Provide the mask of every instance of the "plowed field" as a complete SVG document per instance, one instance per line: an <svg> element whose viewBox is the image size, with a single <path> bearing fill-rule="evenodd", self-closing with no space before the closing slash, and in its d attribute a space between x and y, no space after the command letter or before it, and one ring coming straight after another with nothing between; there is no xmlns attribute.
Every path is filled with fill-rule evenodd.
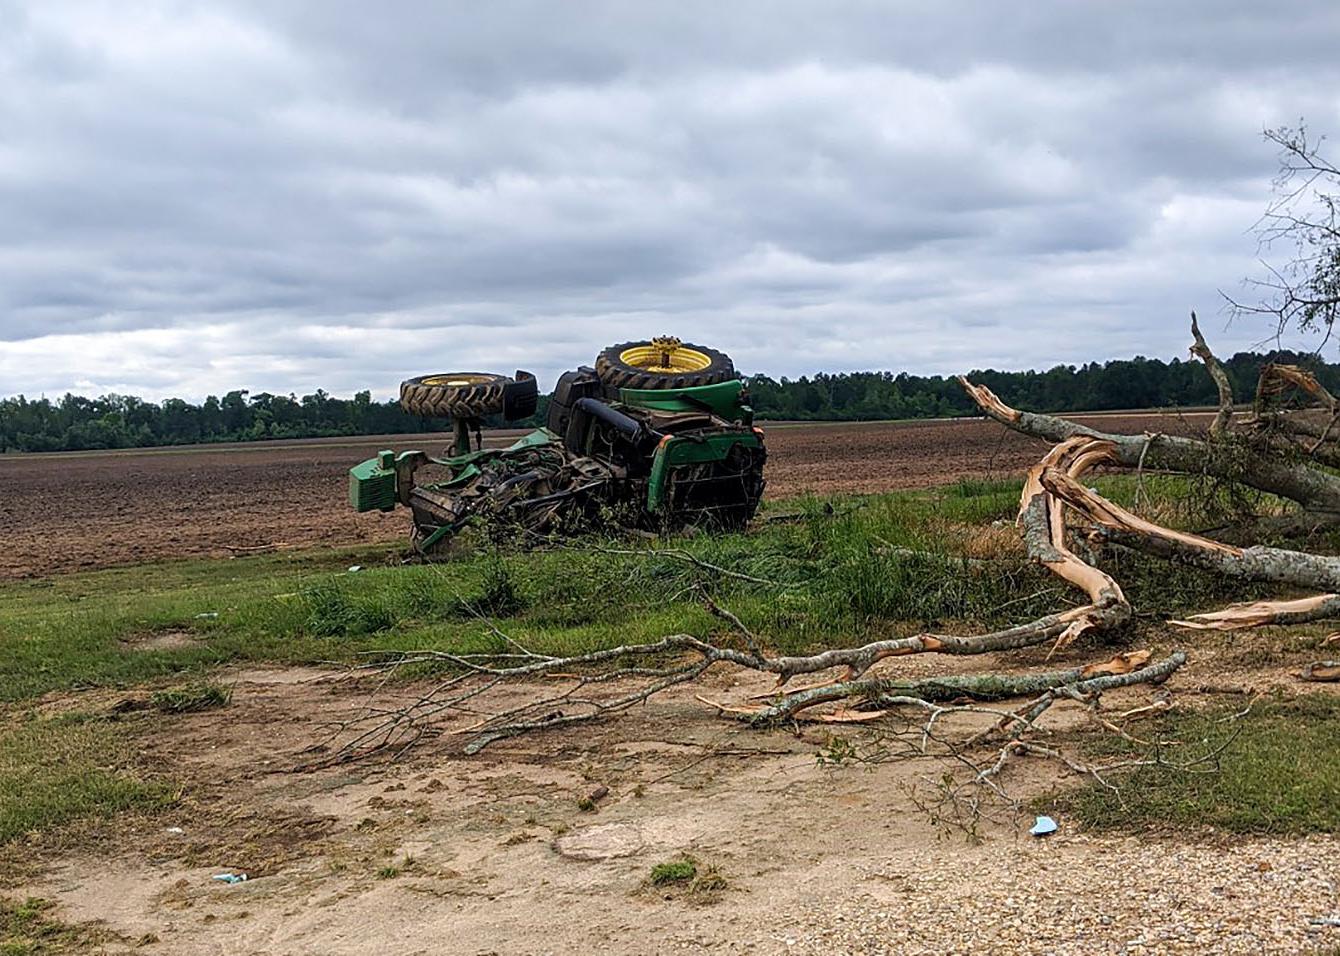
<svg viewBox="0 0 1340 956"><path fill-rule="evenodd" d="M263 443L92 453L0 457L0 577L24 577L187 556L225 556L249 549L400 540L406 535L405 513L355 515L346 504L346 468L386 447L440 449L447 437L438 435ZM811 492L822 494L865 493L932 486L965 477L1007 477L1017 475L1039 457L1045 446L982 419L889 423L767 425L768 497L775 499ZM1072 416L1104 430L1138 433L1147 430L1187 434L1205 426L1207 415L1154 412ZM498 432L491 440L499 443L513 433Z"/></svg>

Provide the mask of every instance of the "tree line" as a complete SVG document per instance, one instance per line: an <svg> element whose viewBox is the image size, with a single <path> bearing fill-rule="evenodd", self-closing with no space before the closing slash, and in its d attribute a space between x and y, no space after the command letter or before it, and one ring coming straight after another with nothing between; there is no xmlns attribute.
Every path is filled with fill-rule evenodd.
<svg viewBox="0 0 1340 956"><path fill-rule="evenodd" d="M100 449L197 443L445 431L449 423L405 413L394 400L377 402L364 390L345 400L321 390L301 397L235 390L194 404L174 397L157 403L119 394L92 398L68 394L59 399L0 398L0 450L25 452ZM1137 358L1076 366L1063 365L1044 371L973 370L972 379L991 388L1009 405L1043 412L1213 405L1217 400L1215 387L1199 362ZM888 372L817 373L792 380L758 375L748 378L751 402L759 418L775 420L869 420L965 416L978 412L953 378ZM1238 353L1224 363L1240 399L1250 398L1260 367L1270 361L1304 365L1330 390L1340 393L1340 365L1323 362L1311 354L1277 351L1264 354ZM521 425L543 423L547 400L543 395L537 415Z"/></svg>
<svg viewBox="0 0 1340 956"><path fill-rule="evenodd" d="M1200 361L1150 359L1138 356L1132 359L1057 366L1045 371L973 370L968 376L976 383L987 385L1009 405L1027 410L1056 412L1204 406L1218 404L1216 388ZM753 406L762 417L778 420L861 420L950 417L979 414L954 377L924 376L887 372L822 373L793 380L755 376L749 380ZM1300 365L1311 370L1328 389L1340 388L1340 365L1323 362L1315 354L1278 350L1265 353L1242 352L1223 362L1239 401L1251 400L1261 366L1269 362Z"/></svg>

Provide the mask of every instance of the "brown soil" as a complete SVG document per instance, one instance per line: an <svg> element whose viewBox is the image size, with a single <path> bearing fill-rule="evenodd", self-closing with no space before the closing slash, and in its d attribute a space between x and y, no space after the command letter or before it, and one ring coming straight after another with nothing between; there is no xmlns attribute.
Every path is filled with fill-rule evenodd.
<svg viewBox="0 0 1340 956"><path fill-rule="evenodd" d="M441 447L445 437L439 434L154 450L0 457L0 541L0 578L25 577L182 557L228 556L262 549L402 541L408 531L404 512L356 514L347 505L347 468L384 447ZM961 478L1016 475L1037 458L1044 446L983 420L900 423L782 424L767 427L769 497L775 499L811 492L822 494L865 493L930 486ZM1203 425L1204 415L1121 414L1086 417L1097 427L1137 433L1145 429L1184 433Z"/></svg>
<svg viewBox="0 0 1340 956"><path fill-rule="evenodd" d="M978 843L935 825L907 794L931 801L943 765L925 760L821 768L815 758L834 732L861 741L870 730L850 727L755 731L716 716L691 694L742 704L768 682L757 675L716 674L705 687L676 690L604 723L504 742L476 757L461 756L459 736L440 736L396 763L363 763L295 774L310 745L367 703L369 689L311 668L236 671L233 704L224 710L171 717L137 714L145 758L187 786L183 808L158 819L123 820L109 833L44 853L22 893L56 900L60 920L99 927L109 952L196 954L484 954L721 952L725 953L1096 952L1294 952L1332 939L1308 921L1336 911L1340 844L1334 837L1297 841L1142 839L1084 834L1063 818L1060 834L1041 842L1005 820L983 822ZM684 854L718 870L727 885L705 890L648 887L651 867ZM1056 766L1023 759L1002 779L1017 798L1054 783ZM1208 653L1177 678L1179 688L1222 677ZM927 658L897 662L904 672L961 670L974 662ZM1237 677L1258 688L1291 682L1277 667ZM1136 688L1104 699L1114 710L1149 701L1150 690ZM105 692L93 691L57 702L95 709L111 703ZM416 687L396 684L378 691L381 704L408 699ZM581 810L579 800L603 785L608 791L594 812ZM220 872L247 872L249 880L229 887L211 879ZM1077 704L1056 706L1062 725L1078 726Z"/></svg>

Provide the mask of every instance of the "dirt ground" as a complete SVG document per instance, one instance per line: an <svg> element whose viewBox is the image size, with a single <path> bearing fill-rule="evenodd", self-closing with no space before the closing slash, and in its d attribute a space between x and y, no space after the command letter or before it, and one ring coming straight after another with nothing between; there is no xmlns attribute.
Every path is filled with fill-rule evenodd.
<svg viewBox="0 0 1340 956"><path fill-rule="evenodd" d="M754 675L710 674L706 687L675 691L601 724L503 742L475 757L462 756L459 736L444 734L394 764L365 763L295 774L304 749L367 703L368 688L311 668L234 671L235 699L225 710L150 720L144 759L188 783L184 806L172 815L122 825L129 828L80 848L45 855L25 892L56 900L60 919L99 926L108 936L105 951L220 956L248 954L453 954L507 956L601 952L607 956L670 953L845 954L912 953L1298 953L1340 943L1340 931L1324 922L1340 915L1340 839L1215 841L1196 834L1133 837L1080 833L1064 818L1058 835L1039 841L1005 820L983 824L980 843L935 826L908 794L927 798L943 767L927 760L825 769L815 759L834 731L808 724L800 731L753 731L718 716L692 694L740 704L764 686ZM686 853L719 870L726 886L702 893L648 887L651 867ZM1005 780L1015 797L1036 793L1059 773L1051 763L1024 760ZM1217 675L1214 654L1202 653L1171 686L1178 695ZM114 691L92 691L48 700L46 709L112 707ZM968 668L972 662L926 657L896 663L903 674ZM1256 689L1294 685L1283 667L1234 674ZM1149 701L1150 689L1135 688L1104 698L1114 710ZM578 801L601 785L610 789L593 813L579 809ZM211 879L220 872L246 872L251 879L232 886ZM417 689L400 685L378 698L387 704ZM1060 723L1077 721L1074 705L1056 706ZM838 728L856 739L869 730Z"/></svg>
<svg viewBox="0 0 1340 956"><path fill-rule="evenodd" d="M0 578L26 577L180 557L227 556L240 548L334 545L405 540L408 520L403 512L356 514L347 505L347 468L386 447L441 447L446 438L441 434L216 446L158 450L0 457L0 541ZM983 419L927 422L775 425L767 427L767 495L774 500L810 492L822 494L865 493L931 486L964 477L1015 476L1038 458L1044 446ZM1072 417L1113 431L1187 433L1205 425L1204 414L1125 413Z"/></svg>

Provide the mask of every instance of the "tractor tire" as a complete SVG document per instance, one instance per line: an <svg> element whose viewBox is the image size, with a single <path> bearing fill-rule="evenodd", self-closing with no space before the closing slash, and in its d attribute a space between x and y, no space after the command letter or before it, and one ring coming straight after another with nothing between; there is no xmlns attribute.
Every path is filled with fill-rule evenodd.
<svg viewBox="0 0 1340 956"><path fill-rule="evenodd" d="M400 405L408 413L422 416L468 420L499 414L510 420L524 418L535 412L538 392L534 375L519 370L514 377L485 373L443 373L421 376L404 381L400 388Z"/></svg>
<svg viewBox="0 0 1340 956"><path fill-rule="evenodd" d="M732 360L722 352L707 347L671 340L670 352L673 356L670 366L657 366L654 359L648 359L648 353L655 353L663 340L629 342L609 347L599 354L595 364L595 371L602 384L610 388L645 389L678 389L716 384L737 378Z"/></svg>

